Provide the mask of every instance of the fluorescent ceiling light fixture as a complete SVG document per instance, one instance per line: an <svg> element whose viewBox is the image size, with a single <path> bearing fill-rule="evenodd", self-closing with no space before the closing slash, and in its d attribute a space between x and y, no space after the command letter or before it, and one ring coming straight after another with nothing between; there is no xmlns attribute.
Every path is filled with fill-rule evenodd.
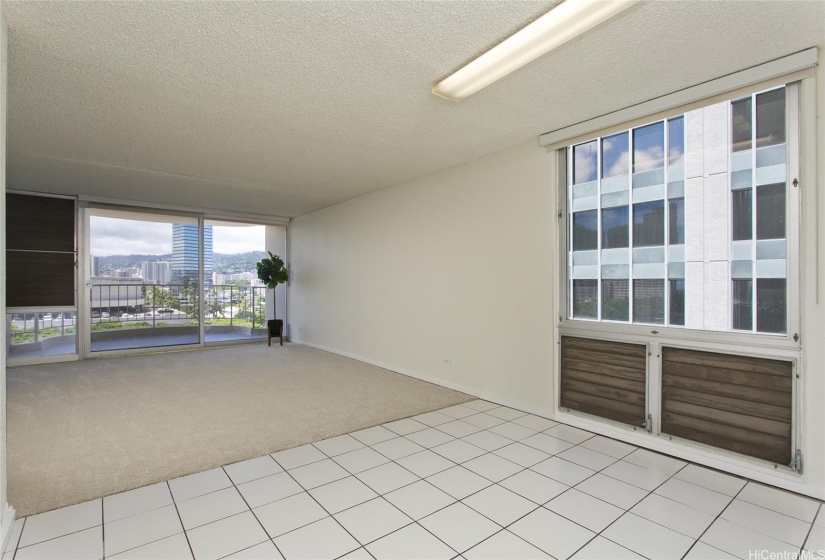
<svg viewBox="0 0 825 560"><path fill-rule="evenodd" d="M467 97L557 47L619 13L637 2L639 0L565 0L550 11L432 87L432 93L449 100L459 101Z"/></svg>

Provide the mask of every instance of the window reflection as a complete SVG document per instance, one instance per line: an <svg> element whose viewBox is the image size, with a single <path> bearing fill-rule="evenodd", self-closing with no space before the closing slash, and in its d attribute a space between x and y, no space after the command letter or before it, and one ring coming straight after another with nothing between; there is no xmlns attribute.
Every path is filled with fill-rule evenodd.
<svg viewBox="0 0 825 560"><path fill-rule="evenodd" d="M752 224L753 220L752 211L752 189L748 189L736 190L732 192L732 237L734 241L747 240L752 239Z"/></svg>
<svg viewBox="0 0 825 560"><path fill-rule="evenodd" d="M763 93L756 96L756 144L757 148L785 143L785 88L783 88Z"/></svg>
<svg viewBox="0 0 825 560"><path fill-rule="evenodd" d="M757 187L757 220L756 229L757 239L761 240L770 239L785 239L785 183L778 184L766 185Z"/></svg>
<svg viewBox="0 0 825 560"><path fill-rule="evenodd" d="M578 251L593 250L597 249L598 225L598 210L578 212L573 214L573 250Z"/></svg>
<svg viewBox="0 0 825 560"><path fill-rule="evenodd" d="M633 305L634 315L634 322L641 323L664 324L664 279L638 279L633 281L634 287L634 301Z"/></svg>
<svg viewBox="0 0 825 560"><path fill-rule="evenodd" d="M664 200L634 204L634 215L633 246L637 247L660 246L664 246Z"/></svg>
<svg viewBox="0 0 825 560"><path fill-rule="evenodd" d="M629 321L629 280L625 279L617 280L606 280L602 279L602 319L614 321Z"/></svg>
<svg viewBox="0 0 825 560"><path fill-rule="evenodd" d="M668 165L680 165L684 163L684 117L680 117L668 120Z"/></svg>
<svg viewBox="0 0 825 560"><path fill-rule="evenodd" d="M629 246L629 208L625 206L605 209L602 212L602 249L621 248L625 248Z"/></svg>
<svg viewBox="0 0 825 560"><path fill-rule="evenodd" d="M736 330L752 330L753 308L753 287L751 279L732 279L733 295L733 313L732 328Z"/></svg>
<svg viewBox="0 0 825 560"><path fill-rule="evenodd" d="M737 152L751 149L752 133L752 97L736 101L731 103L732 149L733 152Z"/></svg>
<svg viewBox="0 0 825 560"><path fill-rule="evenodd" d="M629 167L629 159L628 132L602 138L602 176L604 178L624 175L628 173Z"/></svg>
<svg viewBox="0 0 825 560"><path fill-rule="evenodd" d="M678 198L669 200L669 245L681 245L685 243L685 227L684 204L684 198Z"/></svg>
<svg viewBox="0 0 825 560"><path fill-rule="evenodd" d="M589 318L594 319L598 318L598 280L573 280L573 316L576 318Z"/></svg>
<svg viewBox="0 0 825 560"><path fill-rule="evenodd" d="M669 324L674 325L685 326L685 279L671 279L669 282L669 295L670 299L669 314Z"/></svg>
<svg viewBox="0 0 825 560"><path fill-rule="evenodd" d="M638 173L664 167L664 122L660 122L639 128L633 130L633 169L634 173Z"/></svg>
<svg viewBox="0 0 825 560"><path fill-rule="evenodd" d="M786 333L786 280L782 278L758 278L757 283L756 295L757 301L757 331L769 333Z"/></svg>
<svg viewBox="0 0 825 560"><path fill-rule="evenodd" d="M597 141L596 140L573 147L573 183L577 184L595 181L597 177Z"/></svg>

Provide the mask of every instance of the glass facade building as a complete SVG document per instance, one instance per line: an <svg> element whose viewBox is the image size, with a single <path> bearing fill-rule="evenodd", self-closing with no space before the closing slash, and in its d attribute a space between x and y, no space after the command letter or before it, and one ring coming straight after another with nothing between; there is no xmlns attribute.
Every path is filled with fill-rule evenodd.
<svg viewBox="0 0 825 560"><path fill-rule="evenodd" d="M736 331L785 334L787 327L787 259L786 118L785 87L780 87L571 146L567 149L568 263L568 318L684 327L715 331Z"/></svg>
<svg viewBox="0 0 825 560"><path fill-rule="evenodd" d="M192 282L198 283L199 256L198 245L198 224L173 224L173 250L171 271L173 284L188 284ZM205 288L211 287L213 268L213 235L212 226L204 226L204 280Z"/></svg>

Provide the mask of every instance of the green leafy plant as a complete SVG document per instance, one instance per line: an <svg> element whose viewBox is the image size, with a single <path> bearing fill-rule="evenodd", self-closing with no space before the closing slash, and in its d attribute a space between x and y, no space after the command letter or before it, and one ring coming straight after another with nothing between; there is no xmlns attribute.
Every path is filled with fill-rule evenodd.
<svg viewBox="0 0 825 560"><path fill-rule="evenodd" d="M265 258L258 262L256 264L258 278L265 284L267 288L274 290L278 285L288 281L288 271L284 265L284 261L278 256L268 252L270 258ZM274 318L277 318L277 313L275 307L275 299L273 293L273 302Z"/></svg>

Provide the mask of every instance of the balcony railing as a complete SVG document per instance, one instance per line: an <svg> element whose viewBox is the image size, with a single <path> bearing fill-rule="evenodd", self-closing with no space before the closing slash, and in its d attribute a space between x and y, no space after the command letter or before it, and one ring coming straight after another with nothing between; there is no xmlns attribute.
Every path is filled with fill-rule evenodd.
<svg viewBox="0 0 825 560"><path fill-rule="evenodd" d="M108 328L158 327L196 325L199 321L199 297L204 296L204 322L207 327L220 325L259 328L265 328L265 304L266 288L261 286L214 285L208 288L202 295L195 285L173 284L158 285L148 284L98 284L92 286L91 309L92 330L106 330L105 324L119 324Z"/></svg>
<svg viewBox="0 0 825 560"><path fill-rule="evenodd" d="M199 327L199 297L204 296L204 323L208 334L210 329L224 331L226 327L236 327L250 335L257 335L252 331L266 327L265 308L266 287L260 286L214 285L209 288L202 295L195 285L174 284L158 285L138 283L137 284L96 284L91 287L91 329L93 342L97 337L96 333L116 331L128 329L162 329L166 327ZM74 312L55 313L44 312L38 313L8 315L10 342L12 346L36 343L55 337L76 336L77 318Z"/></svg>

